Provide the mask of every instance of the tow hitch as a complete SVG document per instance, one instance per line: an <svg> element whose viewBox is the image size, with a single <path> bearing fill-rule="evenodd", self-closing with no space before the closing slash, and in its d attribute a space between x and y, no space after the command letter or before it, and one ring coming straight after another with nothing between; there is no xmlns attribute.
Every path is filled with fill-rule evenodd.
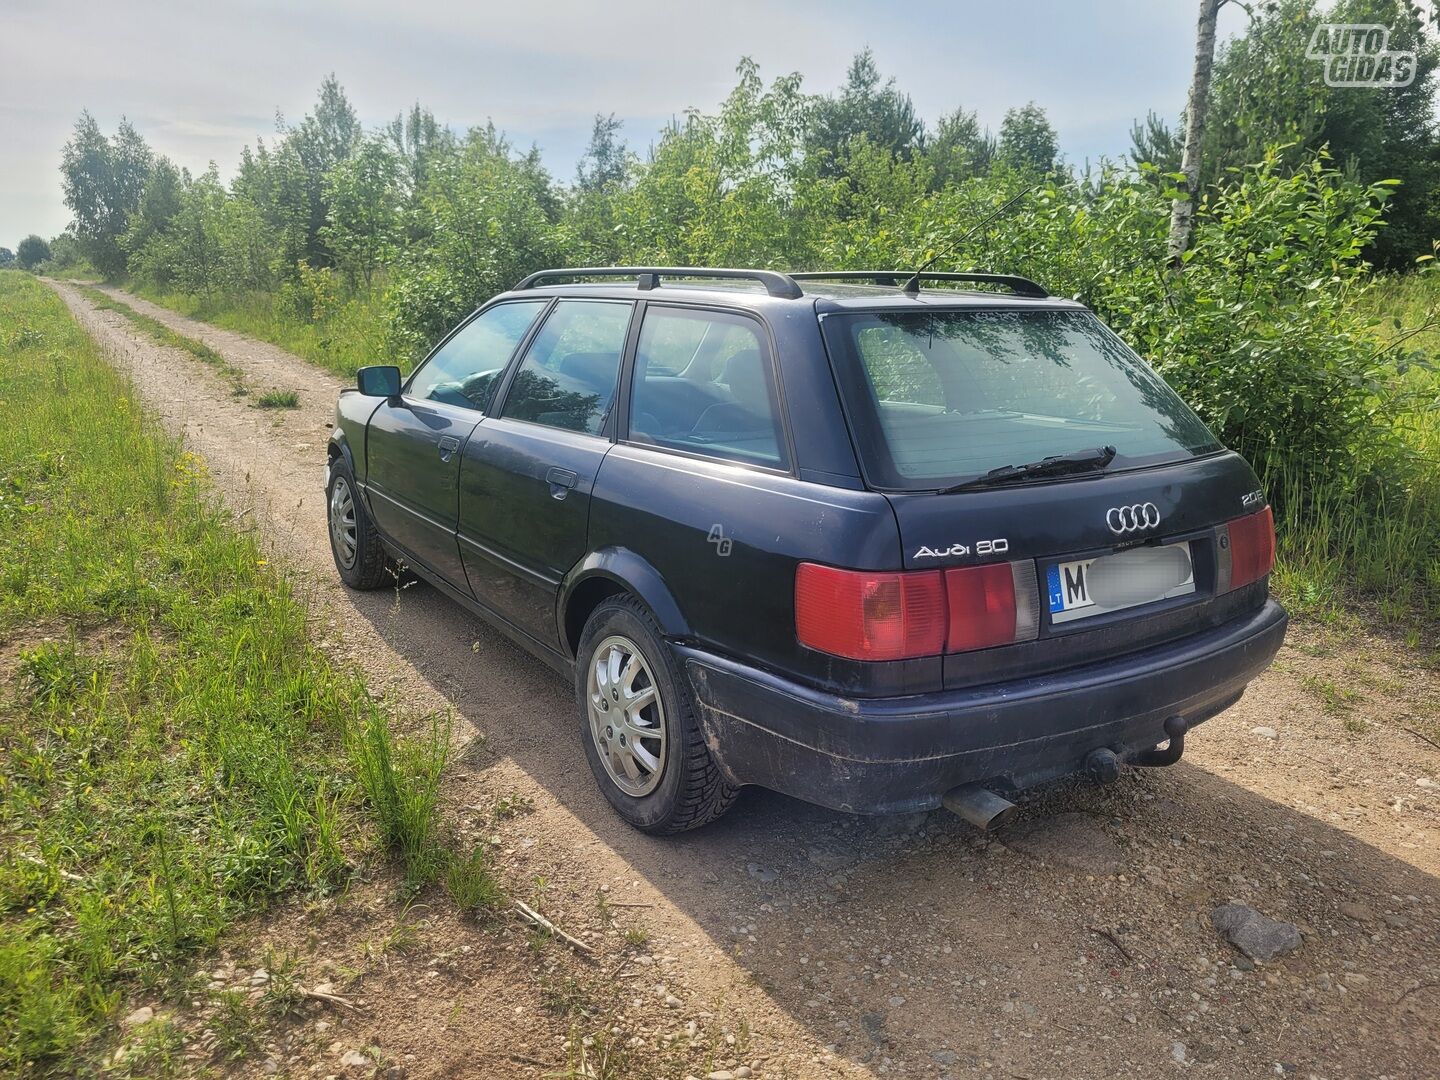
<svg viewBox="0 0 1440 1080"><path fill-rule="evenodd" d="M1118 778L1120 762L1118 756L1111 750L1107 748L1100 748L1090 752L1085 761L1086 772L1097 782L1101 784L1108 784L1113 782Z"/></svg>
<svg viewBox="0 0 1440 1080"><path fill-rule="evenodd" d="M1018 806L980 784L966 784L946 792L942 798L943 806L982 831L994 830L1010 822L1019 812ZM1172 765L1181 759L1184 749L1184 738L1189 725L1182 716L1174 715L1164 719L1163 730L1168 740L1164 748L1155 747L1123 759L1126 763L1141 767L1160 767ZM1085 771L1098 782L1108 784L1118 778L1122 758L1109 748L1098 748L1090 752L1085 759Z"/></svg>
<svg viewBox="0 0 1440 1080"><path fill-rule="evenodd" d="M1165 719L1163 729L1168 739L1168 744L1164 749L1154 748L1138 752L1125 760L1132 765L1142 767L1160 767L1172 765L1181 758L1184 748L1184 737L1188 727L1187 721L1178 714ZM1085 761L1085 772L1100 784L1108 784L1113 782L1119 777L1121 758L1110 748L1099 748L1090 752Z"/></svg>
<svg viewBox="0 0 1440 1080"><path fill-rule="evenodd" d="M1181 759L1184 749L1184 738L1188 728L1188 723L1182 716L1174 715L1164 721L1163 728L1168 738L1168 745L1163 749L1155 748L1142 752L1130 760L1132 765L1147 767L1160 767L1172 765Z"/></svg>

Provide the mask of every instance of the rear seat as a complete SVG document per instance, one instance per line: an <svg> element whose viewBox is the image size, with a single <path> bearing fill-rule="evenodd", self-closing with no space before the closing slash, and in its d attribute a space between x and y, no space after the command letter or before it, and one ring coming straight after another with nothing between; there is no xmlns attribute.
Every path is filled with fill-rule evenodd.
<svg viewBox="0 0 1440 1080"><path fill-rule="evenodd" d="M729 402L729 396L713 383L700 383L677 376L646 376L635 397L637 411L632 418L632 426L636 432L658 437L671 437L690 433L701 416L714 405Z"/></svg>

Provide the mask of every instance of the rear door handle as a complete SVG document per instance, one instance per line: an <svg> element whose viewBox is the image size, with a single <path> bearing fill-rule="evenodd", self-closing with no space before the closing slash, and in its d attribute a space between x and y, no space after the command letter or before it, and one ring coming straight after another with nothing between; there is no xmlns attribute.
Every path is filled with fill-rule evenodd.
<svg viewBox="0 0 1440 1080"><path fill-rule="evenodd" d="M460 444L458 438L450 436L441 436L438 441L439 456L442 462L448 462L453 454L458 450Z"/></svg>
<svg viewBox="0 0 1440 1080"><path fill-rule="evenodd" d="M578 481L578 473L562 467L554 466L549 469L546 474L546 480L550 487L550 495L557 500L563 500L571 489L575 487Z"/></svg>

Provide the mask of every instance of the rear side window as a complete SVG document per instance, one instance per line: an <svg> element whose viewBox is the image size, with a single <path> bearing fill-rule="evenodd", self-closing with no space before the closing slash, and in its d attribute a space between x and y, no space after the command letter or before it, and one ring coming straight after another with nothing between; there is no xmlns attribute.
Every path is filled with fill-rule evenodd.
<svg viewBox="0 0 1440 1080"><path fill-rule="evenodd" d="M1078 311L982 310L828 315L824 318L825 337L868 474L879 487L917 490L964 482L1001 466L1025 464L1049 456L1111 445L1118 449L1111 470L1181 459L1220 449L1213 435L1169 387L1091 313Z"/></svg>
<svg viewBox="0 0 1440 1080"><path fill-rule="evenodd" d="M599 434L613 401L620 363L633 305L627 302L559 300L533 340L507 392L501 413L506 417L589 434Z"/></svg>
<svg viewBox="0 0 1440 1080"><path fill-rule="evenodd" d="M482 411L489 409L498 381L518 345L547 301L505 302L485 311L464 326L442 345L416 373L407 392L410 397L437 401Z"/></svg>
<svg viewBox="0 0 1440 1080"><path fill-rule="evenodd" d="M755 321L729 312L652 307L645 314L637 349L630 401L630 439L738 462L776 467L785 465L772 362Z"/></svg>

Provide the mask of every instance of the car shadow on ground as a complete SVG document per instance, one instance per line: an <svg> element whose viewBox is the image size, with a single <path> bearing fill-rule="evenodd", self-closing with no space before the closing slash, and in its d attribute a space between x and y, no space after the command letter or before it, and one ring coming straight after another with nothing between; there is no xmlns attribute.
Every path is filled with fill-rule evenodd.
<svg viewBox="0 0 1440 1080"><path fill-rule="evenodd" d="M725 818L698 832L658 840L631 830L615 816L590 778L570 687L548 668L429 587L417 584L399 592L351 595L356 608L486 739L486 753L466 756L461 768L484 771L507 757L702 929L714 944L746 969L754 985L836 1055L890 1075L1028 1077L1172 1074L1182 1064L1211 1064L1210 1075L1421 1076L1440 1050L1440 881L1334 826L1189 764L1128 773L1109 788L1078 781L1052 785L1025 798L1019 830L1069 829L1064 847L1045 858L1020 853L1016 833L983 836L944 811L886 819L860 819L750 788ZM1257 968L1222 940L1208 920L1211 908L1232 899L1301 926L1305 942L1296 953Z"/></svg>

